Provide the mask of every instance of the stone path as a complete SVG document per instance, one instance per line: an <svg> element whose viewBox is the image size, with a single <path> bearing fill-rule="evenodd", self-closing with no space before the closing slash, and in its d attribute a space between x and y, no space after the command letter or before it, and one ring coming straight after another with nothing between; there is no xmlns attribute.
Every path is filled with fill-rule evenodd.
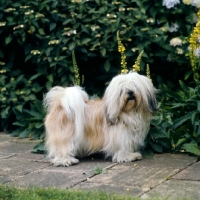
<svg viewBox="0 0 200 200"><path fill-rule="evenodd" d="M97 155L83 159L76 165L68 167L58 167L52 166L42 154L33 154L31 151L38 141L26 139L20 139L14 138L9 135L4 133L0 133L0 183L3 184L10 185L22 188L31 187L55 187L63 189L69 188L73 189L94 190L99 190L111 193L116 193L122 195L129 195L143 199L154 198L181 199L181 200L185 198L190 199L200 199L200 162L197 161L196 157L189 156L186 154L157 154L150 158L145 158L140 161L129 163L120 163L122 164L113 163L109 160L104 160L102 156ZM94 168L105 169L107 173L101 174L95 174Z"/></svg>

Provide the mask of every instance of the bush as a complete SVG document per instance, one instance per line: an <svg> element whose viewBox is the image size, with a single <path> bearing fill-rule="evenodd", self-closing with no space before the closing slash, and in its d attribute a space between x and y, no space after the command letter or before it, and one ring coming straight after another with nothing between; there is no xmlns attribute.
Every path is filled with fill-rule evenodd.
<svg viewBox="0 0 200 200"><path fill-rule="evenodd" d="M146 63L150 65L151 76L156 87L161 87L162 84L169 84L174 85L174 89L177 89L179 79L184 80L188 85L192 80L191 71L189 62L187 38L190 34L197 19L196 13L197 9L195 6L187 5L182 2L169 8L156 0L145 0L141 1L137 0L112 1L96 0L92 1L88 0L48 0L42 1L24 0L10 1L2 0L0 3L0 60L1 70L0 89L1 113L0 117L1 125L1 129L5 131L12 131L12 135L22 137L44 138L44 132L43 123L44 113L42 105L43 95L53 86L57 85L68 86L74 83L74 70L72 62L72 51L74 50L79 68L79 72L83 85L89 94L93 94L102 95L107 83L114 76L120 72L120 55L117 50L117 45L116 34L119 29L123 44L126 46L126 52L128 67L130 69L140 51L144 50L141 66L141 73L145 75L146 67ZM164 117L168 120L170 114Z"/></svg>

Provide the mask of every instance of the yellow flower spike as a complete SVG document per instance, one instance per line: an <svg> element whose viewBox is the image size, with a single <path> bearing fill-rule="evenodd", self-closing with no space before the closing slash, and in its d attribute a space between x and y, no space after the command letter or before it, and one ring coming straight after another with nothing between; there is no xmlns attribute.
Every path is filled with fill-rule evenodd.
<svg viewBox="0 0 200 200"><path fill-rule="evenodd" d="M126 60L126 57L124 53L126 49L122 43L120 38L119 35L119 31L117 31L117 37L118 47L118 51L121 55L121 74L129 73L128 72Z"/></svg>
<svg viewBox="0 0 200 200"><path fill-rule="evenodd" d="M191 65L191 66L193 73L194 80L198 88L199 93L200 91L200 78L199 74L200 70L199 63L200 65L200 11L198 11L197 16L198 14L198 19L196 25L193 30L191 34L190 33L189 44L189 54Z"/></svg>
<svg viewBox="0 0 200 200"><path fill-rule="evenodd" d="M133 71L138 72L140 71L140 64L141 60L144 50L141 52L140 53L137 58L135 64L133 66Z"/></svg>

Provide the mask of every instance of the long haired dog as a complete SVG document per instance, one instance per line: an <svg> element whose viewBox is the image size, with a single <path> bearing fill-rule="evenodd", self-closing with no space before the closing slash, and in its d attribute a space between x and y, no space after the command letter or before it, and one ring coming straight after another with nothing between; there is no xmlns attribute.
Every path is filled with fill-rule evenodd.
<svg viewBox="0 0 200 200"><path fill-rule="evenodd" d="M105 153L106 157L111 156L113 162L129 162L143 158L139 152L138 152L144 144L144 140L149 130L151 114L157 110L157 104L155 96L156 90L153 86L150 79L135 72L127 74L119 75L113 78L106 90L102 100L90 100L86 92L81 87L77 86L64 88L57 86L52 88L45 96L44 103L47 109L47 115L45 120L46 134L46 145L48 156L53 164L57 166L67 166L80 162L76 157L82 157L97 152L101 152Z"/></svg>

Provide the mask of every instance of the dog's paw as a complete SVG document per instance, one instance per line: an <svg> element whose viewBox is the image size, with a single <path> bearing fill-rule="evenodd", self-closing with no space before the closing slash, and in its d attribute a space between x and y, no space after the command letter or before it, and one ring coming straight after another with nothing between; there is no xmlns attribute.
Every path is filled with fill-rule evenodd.
<svg viewBox="0 0 200 200"><path fill-rule="evenodd" d="M123 162L131 162L133 161L142 159L142 155L138 152L133 152L135 153L129 153L122 155L123 154L115 155L114 154L113 161L116 162L120 163Z"/></svg>
<svg viewBox="0 0 200 200"><path fill-rule="evenodd" d="M63 166L67 167L71 165L75 164L79 162L79 160L73 157L59 158L61 157L58 158L56 157L50 160L52 164L53 162L54 166Z"/></svg>

